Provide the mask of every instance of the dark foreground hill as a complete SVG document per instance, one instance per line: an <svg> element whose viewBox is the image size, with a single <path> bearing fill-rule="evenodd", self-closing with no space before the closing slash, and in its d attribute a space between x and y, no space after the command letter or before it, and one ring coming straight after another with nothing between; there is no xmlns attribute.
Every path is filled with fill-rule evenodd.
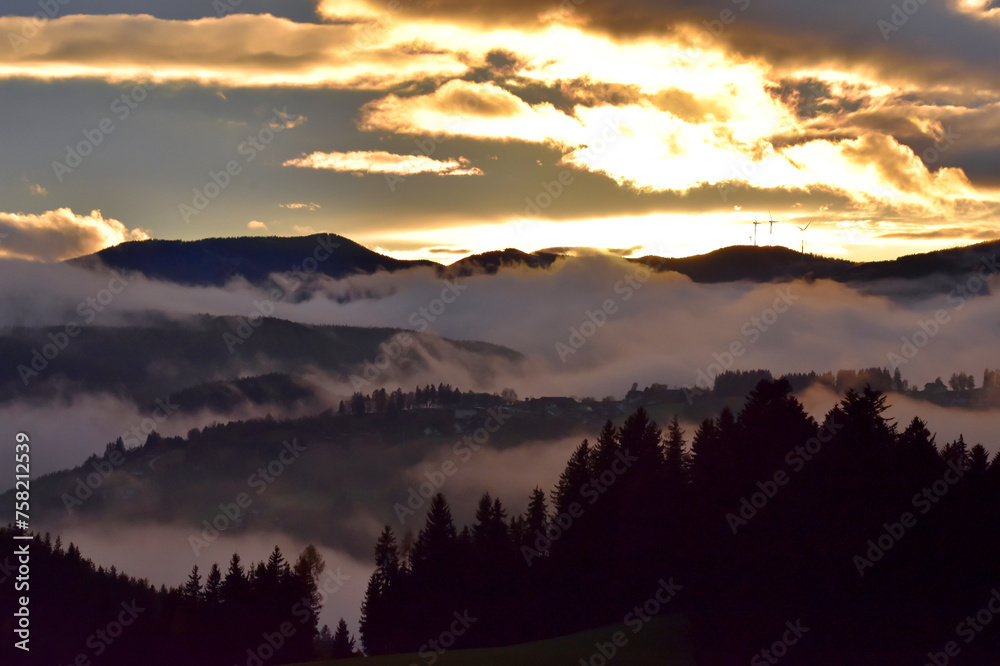
<svg viewBox="0 0 1000 666"><path fill-rule="evenodd" d="M574 449L553 492L532 491L524 514L509 514L502 500L485 492L477 503L466 497L451 505L445 497L450 488L435 496L415 540L387 524L374 547L376 569L369 581L359 633L369 655L417 651L448 622L457 607L480 619L455 645L464 648L489 647L557 636L617 622L636 627L665 611L686 614L692 622L696 664L898 665L951 663L946 652L976 666L1000 663L1000 634L985 629L997 616L1000 537L1000 459L979 443L971 447L961 438L941 445L919 417L904 426L887 417L887 397L876 390L851 391L818 422L807 414L786 380L762 381L751 391L738 414L725 409L687 435L675 419L663 431L641 407L616 428L611 421ZM577 664L611 664L610 649L595 660L583 652ZM465 523L453 518L452 507L475 519Z"/></svg>
<svg viewBox="0 0 1000 666"><path fill-rule="evenodd" d="M616 666L695 666L686 631L688 627L683 615L674 614L663 617L652 618L648 624L643 626L618 624L550 639L496 648L474 649L457 649L438 652L429 649L419 653L403 654L312 662L313 666L409 666L413 664L428 663L431 656L437 666L578 666L583 658L583 664L612 663ZM612 655L606 662L600 662L605 654ZM609 640L617 636L621 646ZM305 662L295 666L306 666Z"/></svg>

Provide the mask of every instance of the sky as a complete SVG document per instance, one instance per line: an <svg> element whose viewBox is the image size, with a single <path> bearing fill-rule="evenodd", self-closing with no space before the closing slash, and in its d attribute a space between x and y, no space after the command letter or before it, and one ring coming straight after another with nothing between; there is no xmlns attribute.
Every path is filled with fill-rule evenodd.
<svg viewBox="0 0 1000 666"><path fill-rule="evenodd" d="M0 26L0 257L56 261L137 239L337 233L393 256L450 262L470 253L503 248L596 247L627 256L687 256L741 243L775 245L856 260L874 260L994 239L1000 196L1000 72L1000 11L991 0L847 0L837 3L808 0L642 0L626 3L597 0L175 0L6 0Z"/></svg>

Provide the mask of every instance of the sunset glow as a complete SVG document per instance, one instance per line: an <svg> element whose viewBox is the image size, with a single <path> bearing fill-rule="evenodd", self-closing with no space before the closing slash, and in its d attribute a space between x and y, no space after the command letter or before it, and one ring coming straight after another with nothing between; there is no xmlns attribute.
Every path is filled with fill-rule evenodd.
<svg viewBox="0 0 1000 666"><path fill-rule="evenodd" d="M1000 87L992 66L998 26L989 2L925 4L906 25L894 25L890 7L825 8L804 29L779 8L736 0L720 12L683 5L621 9L603 2L487 4L320 0L307 12L246 13L179 9L171 15L77 13L73 6L43 22L25 15L0 18L10 48L0 49L0 84L24 111L84 97L83 110L51 134L39 126L19 128L16 115L1 130L35 137L30 155L4 154L3 214L39 220L62 208L77 216L101 208L127 228L180 239L232 234L261 219L260 233L293 234L305 228L361 238L396 256L443 257L443 249L480 251L508 244L528 251L552 246L647 247L684 255L752 241L754 212L781 221L763 242L855 259L881 258L995 238L1000 191L995 173ZM178 212L232 158L242 172L196 221ZM302 119L252 152L245 144L265 127L274 108ZM540 194L552 199L531 214L534 236L508 233ZM307 209L285 208L287 191L317 204ZM138 85L149 91L125 107L114 102ZM920 46L933 21L942 37L931 50ZM209 167L192 175L187 160L193 152ZM90 142L103 116L114 128ZM169 110L172 120L154 131L155 118ZM31 251L0 247L0 254L25 257ZM988 39L991 45L972 52L965 44ZM60 171L81 150L81 166ZM797 229L812 222L807 240ZM669 227L669 244L657 239Z"/></svg>

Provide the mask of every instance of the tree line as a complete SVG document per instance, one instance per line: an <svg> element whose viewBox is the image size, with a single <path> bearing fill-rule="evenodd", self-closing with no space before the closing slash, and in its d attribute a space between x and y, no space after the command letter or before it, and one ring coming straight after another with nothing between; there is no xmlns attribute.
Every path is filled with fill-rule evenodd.
<svg viewBox="0 0 1000 666"><path fill-rule="evenodd" d="M903 378L897 366L891 373L888 368L873 367L858 369L843 369L833 372L788 373L780 377L788 381L796 393L816 384L820 384L843 394L850 390L861 391L866 387L883 392L904 392L918 389ZM762 380L773 381L774 377L769 370L725 370L714 378L713 391L716 395L729 397L742 396L750 391ZM976 379L973 374L962 371L952 374L946 384L940 377L930 384L943 390L963 391L976 389ZM1000 387L1000 370L985 368L981 386L985 388Z"/></svg>
<svg viewBox="0 0 1000 666"><path fill-rule="evenodd" d="M245 564L235 552L224 571L215 563L204 577L196 565L183 586L154 588L147 580L124 575L113 566L106 569L83 557L73 542L64 548L59 536L53 541L48 533L36 536L30 547L30 610L30 653L14 649L10 639L0 649L0 663L137 665L284 663L309 660L317 656L348 656L337 651L345 642L353 649L353 637L316 631L320 600L317 582L325 563L314 547L308 546L292 564L276 546L266 561ZM4 591L1 602L0 632L9 637L14 635L12 622L16 593ZM0 540L14 552L14 536L23 531L0 527ZM13 576L4 576L3 586L12 585Z"/></svg>
<svg viewBox="0 0 1000 666"><path fill-rule="evenodd" d="M472 525L457 527L445 496L436 495L416 539L399 541L387 525L375 546L375 564L362 609L361 640L366 654L427 650L458 611L478 619L451 646L464 648L519 643L617 623L663 579L672 578L684 586L670 610L687 614L700 663L744 663L781 636L785 623L800 620L812 630L796 647L796 663L914 663L954 638L956 624L985 603L1000 580L1000 464L980 443L969 447L962 437L941 446L919 417L902 428L886 416L886 395L872 388L850 389L819 423L806 413L787 380L760 380L737 415L727 409L700 424L689 441L675 416L664 432L641 407L616 428L609 420L593 442L585 439L574 451L553 491L534 490L524 514L511 515L500 499L485 494L479 501ZM991 632L963 649L970 660L1000 653L1000 632Z"/></svg>
<svg viewBox="0 0 1000 666"><path fill-rule="evenodd" d="M512 389L504 389L501 394L464 393L457 387L453 387L449 384L440 383L436 386L431 383L423 387L417 386L414 391L406 392L399 388L387 393L386 388L379 388L368 394L356 390L347 401L339 401L338 414L360 416L368 413L381 414L390 414L411 409L434 407L491 406L505 402L513 402L518 399Z"/></svg>

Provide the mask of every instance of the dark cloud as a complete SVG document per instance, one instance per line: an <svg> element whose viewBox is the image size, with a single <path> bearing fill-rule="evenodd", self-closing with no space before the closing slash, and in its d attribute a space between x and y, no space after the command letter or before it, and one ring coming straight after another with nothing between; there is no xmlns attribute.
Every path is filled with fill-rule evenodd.
<svg viewBox="0 0 1000 666"><path fill-rule="evenodd" d="M786 79L779 81L777 85L768 86L768 91L789 108L793 109L799 119L806 120L857 111L871 103L870 97L862 90L850 96L835 93L828 82L813 78L805 79Z"/></svg>
<svg viewBox="0 0 1000 666"><path fill-rule="evenodd" d="M525 61L519 57L516 53L506 50L496 49L487 53L485 59L487 64L492 71L497 74L514 74L524 66Z"/></svg>

